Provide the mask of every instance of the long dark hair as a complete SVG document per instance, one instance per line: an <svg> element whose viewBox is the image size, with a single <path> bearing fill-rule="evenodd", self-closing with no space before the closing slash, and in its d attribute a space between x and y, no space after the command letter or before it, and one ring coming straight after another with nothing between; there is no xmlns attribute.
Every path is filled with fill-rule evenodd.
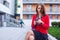
<svg viewBox="0 0 60 40"><path fill-rule="evenodd" d="M44 4L38 4L37 4L36 8L36 12L38 15L38 10L37 9L39 5L41 5L41 10L40 11L42 15L42 16L46 14L44 6Z"/></svg>

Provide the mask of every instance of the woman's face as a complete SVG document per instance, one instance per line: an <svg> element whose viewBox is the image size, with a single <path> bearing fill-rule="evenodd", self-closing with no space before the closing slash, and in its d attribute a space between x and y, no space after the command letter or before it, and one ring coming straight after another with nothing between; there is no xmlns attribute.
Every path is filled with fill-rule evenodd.
<svg viewBox="0 0 60 40"><path fill-rule="evenodd" d="M37 9L38 13L40 13L41 7L41 5L39 5Z"/></svg>

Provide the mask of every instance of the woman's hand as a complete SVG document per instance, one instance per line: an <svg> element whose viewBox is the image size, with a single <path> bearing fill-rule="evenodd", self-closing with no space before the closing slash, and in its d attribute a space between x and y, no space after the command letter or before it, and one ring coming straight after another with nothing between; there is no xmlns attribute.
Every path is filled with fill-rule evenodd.
<svg viewBox="0 0 60 40"><path fill-rule="evenodd" d="M34 21L34 25L36 25L36 21Z"/></svg>
<svg viewBox="0 0 60 40"><path fill-rule="evenodd" d="M39 19L40 20L36 21L38 24L42 24L40 23L44 24L44 22Z"/></svg>

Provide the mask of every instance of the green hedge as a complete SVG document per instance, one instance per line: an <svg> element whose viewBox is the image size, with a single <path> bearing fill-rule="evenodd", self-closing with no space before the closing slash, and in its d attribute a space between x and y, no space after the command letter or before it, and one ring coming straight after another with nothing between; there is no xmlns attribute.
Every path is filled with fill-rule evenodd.
<svg viewBox="0 0 60 40"><path fill-rule="evenodd" d="M60 27L52 27L54 26L50 27L49 31L48 29L49 34L50 34L60 40Z"/></svg>
<svg viewBox="0 0 60 40"><path fill-rule="evenodd" d="M60 27L60 22L53 22L50 24L54 27Z"/></svg>

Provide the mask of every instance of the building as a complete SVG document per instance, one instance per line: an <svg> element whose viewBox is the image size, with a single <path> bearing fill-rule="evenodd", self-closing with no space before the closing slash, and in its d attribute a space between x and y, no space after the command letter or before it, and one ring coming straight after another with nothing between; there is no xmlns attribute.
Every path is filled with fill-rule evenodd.
<svg viewBox="0 0 60 40"><path fill-rule="evenodd" d="M15 0L15 17L18 21L19 20L23 18L23 12L22 14L23 10L23 0Z"/></svg>
<svg viewBox="0 0 60 40"><path fill-rule="evenodd" d="M22 15L24 16L22 16L25 22L29 22L27 25L30 23L31 23L32 15L36 13L35 9L36 11L36 4L43 3L45 7L46 11L46 12L50 17L50 24L51 26L51 22L56 21L60 21L60 0L23 0L23 11ZM19 11L18 9L17 13ZM19 1L21 0L17 0Z"/></svg>
<svg viewBox="0 0 60 40"><path fill-rule="evenodd" d="M4 24L6 20L4 19L9 19L7 21L12 17L14 16L14 11L15 1L13 0L0 0L0 25L1 27L5 25Z"/></svg>

